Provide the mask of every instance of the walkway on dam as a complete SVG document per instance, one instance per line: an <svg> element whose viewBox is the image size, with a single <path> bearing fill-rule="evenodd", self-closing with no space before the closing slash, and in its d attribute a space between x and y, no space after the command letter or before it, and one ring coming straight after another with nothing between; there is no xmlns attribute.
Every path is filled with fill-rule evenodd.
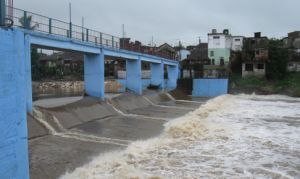
<svg viewBox="0 0 300 179"><path fill-rule="evenodd" d="M175 118L180 117L197 108L206 102L207 98L202 98L195 101L181 93L176 91L170 93L160 93L151 91L147 91L145 95L141 96L135 95L131 93L125 93L121 95L105 101L99 101L91 97L87 97L80 99L76 102L54 107L44 108L36 106L34 112L35 119L29 115L29 128L30 174L32 179L46 178L56 178L68 171L72 171L77 167L81 166L91 160L93 156L110 151L123 149L133 141L142 140L154 137L160 134L164 127L164 123ZM48 126L39 122L38 118L42 118L47 122ZM55 132L49 131L49 125Z"/></svg>

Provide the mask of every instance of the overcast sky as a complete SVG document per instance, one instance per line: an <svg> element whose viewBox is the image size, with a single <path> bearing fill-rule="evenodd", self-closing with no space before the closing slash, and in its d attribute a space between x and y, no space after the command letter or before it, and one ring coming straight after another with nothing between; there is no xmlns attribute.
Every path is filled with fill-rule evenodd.
<svg viewBox="0 0 300 179"><path fill-rule="evenodd" d="M73 13L72 18L73 23L80 25L82 16L85 16L85 26L89 28L118 36L122 36L122 24L125 24L126 35L134 40L139 40L143 43L148 44L154 36L154 42L158 45L165 42L175 45L180 39L184 45L190 45L197 44L200 36L203 42L207 42L207 35L214 27L220 31L225 28L229 29L232 35L252 36L253 32L260 31L265 35L278 38L286 36L287 32L296 30L300 30L300 0L14 0L15 7L23 9L66 21L68 21L68 3L72 2L72 9Z"/></svg>

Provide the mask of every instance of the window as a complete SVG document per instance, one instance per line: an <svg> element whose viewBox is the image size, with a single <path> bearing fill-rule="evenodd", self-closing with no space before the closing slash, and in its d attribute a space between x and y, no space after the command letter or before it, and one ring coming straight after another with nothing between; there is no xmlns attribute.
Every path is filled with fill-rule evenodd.
<svg viewBox="0 0 300 179"><path fill-rule="evenodd" d="M210 56L213 57L214 55L214 51L210 51Z"/></svg>
<svg viewBox="0 0 300 179"><path fill-rule="evenodd" d="M224 66L225 64L224 59L222 57L220 60L220 66Z"/></svg>
<svg viewBox="0 0 300 179"><path fill-rule="evenodd" d="M240 39L235 39L236 42L240 42L242 40Z"/></svg>
<svg viewBox="0 0 300 179"><path fill-rule="evenodd" d="M245 71L253 71L253 64L245 64Z"/></svg>
<svg viewBox="0 0 300 179"><path fill-rule="evenodd" d="M212 65L215 65L215 59L212 59Z"/></svg>
<svg viewBox="0 0 300 179"><path fill-rule="evenodd" d="M257 64L257 69L264 69L264 64Z"/></svg>
<svg viewBox="0 0 300 179"><path fill-rule="evenodd" d="M220 36L213 36L213 39L220 39Z"/></svg>

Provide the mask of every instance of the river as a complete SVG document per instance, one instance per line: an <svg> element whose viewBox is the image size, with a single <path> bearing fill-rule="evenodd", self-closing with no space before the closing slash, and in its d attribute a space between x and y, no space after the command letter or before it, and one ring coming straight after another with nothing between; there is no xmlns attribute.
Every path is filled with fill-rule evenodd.
<svg viewBox="0 0 300 179"><path fill-rule="evenodd" d="M134 142L125 150L103 154L93 158L91 162L61 177L65 179L70 179L77 178L81 179L92 178L106 179L115 178L148 178L154 179L167 178L182 179L205 178L300 178L300 98L295 98L274 95L268 96L246 95L226 95L212 99L198 109L180 118L171 121L165 124L164 132L160 136L147 140Z"/></svg>

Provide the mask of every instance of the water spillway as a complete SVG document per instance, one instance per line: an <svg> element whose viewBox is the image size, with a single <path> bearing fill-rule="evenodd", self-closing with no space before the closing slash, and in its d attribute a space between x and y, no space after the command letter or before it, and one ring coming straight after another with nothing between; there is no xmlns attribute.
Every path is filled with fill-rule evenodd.
<svg viewBox="0 0 300 179"><path fill-rule="evenodd" d="M141 96L130 93L125 93L112 99L102 100L91 97L84 97L73 102L64 104L57 98L58 107L51 103L56 99L49 99L51 105L41 105L47 101L40 102L36 102L39 106L33 107L33 115L29 115L28 125L29 129L30 168L31 178L56 178L63 174L67 171L71 171L90 161L95 156L102 153L125 149L133 142L139 140L145 140L159 135L163 130L164 123L171 120L176 116L182 116L193 110L192 108L179 110L175 108L176 101L167 97L166 93L156 92L148 92ZM148 115L144 114L149 108ZM177 107L181 109L182 105ZM198 103L195 108L199 107ZM146 98L152 101L147 101Z"/></svg>

